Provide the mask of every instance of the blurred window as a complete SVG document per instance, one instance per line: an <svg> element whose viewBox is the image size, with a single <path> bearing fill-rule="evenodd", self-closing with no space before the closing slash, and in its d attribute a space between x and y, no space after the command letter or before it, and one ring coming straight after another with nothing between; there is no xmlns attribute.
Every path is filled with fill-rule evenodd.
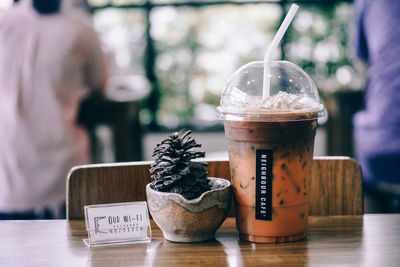
<svg viewBox="0 0 400 267"><path fill-rule="evenodd" d="M8 8L12 5L13 1L14 0L1 0L0 3L0 12L5 9Z"/></svg>
<svg viewBox="0 0 400 267"><path fill-rule="evenodd" d="M215 118L221 92L229 76L240 66L251 61L262 60L265 52L291 3L284 1L222 1L199 0L193 1L175 0L88 0L89 5L93 8L95 26L100 33L112 61L112 75L143 75L152 83L152 92L143 104L140 114L141 123L151 129L174 129L184 127L199 129L212 129L222 127ZM358 88L360 83L355 71L349 60L348 41L349 28L353 17L352 1L318 0L294 1L301 6L293 22L281 43L280 48L275 55L275 59L282 59L291 61L303 68L314 80L320 90L336 90L340 88Z"/></svg>

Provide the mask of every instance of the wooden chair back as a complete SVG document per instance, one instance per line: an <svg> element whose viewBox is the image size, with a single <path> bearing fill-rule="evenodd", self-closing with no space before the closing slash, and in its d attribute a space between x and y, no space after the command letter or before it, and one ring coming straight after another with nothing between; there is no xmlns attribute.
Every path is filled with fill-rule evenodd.
<svg viewBox="0 0 400 267"><path fill-rule="evenodd" d="M152 181L150 175L149 170L151 162L130 162L128 163L97 164L77 166L70 170L67 181L67 219L72 220L79 220L84 219L84 205L140 201L146 200L145 186ZM363 213L362 200L361 173L360 166L354 159L347 157L315 157L313 165L310 199L310 215L358 215ZM218 177L230 180L229 163L226 159L216 161L208 161L209 164L207 170L210 177ZM230 216L234 216L234 205L231 206Z"/></svg>

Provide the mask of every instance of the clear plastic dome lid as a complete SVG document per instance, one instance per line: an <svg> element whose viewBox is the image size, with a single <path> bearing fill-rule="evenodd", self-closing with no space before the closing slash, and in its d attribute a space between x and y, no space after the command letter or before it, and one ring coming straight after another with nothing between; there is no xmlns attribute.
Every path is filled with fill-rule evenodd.
<svg viewBox="0 0 400 267"><path fill-rule="evenodd" d="M263 97L263 81L264 61L255 61L247 64L238 69L230 78L221 95L220 105L217 109L217 115L218 119L229 120L263 120L270 118L285 120L296 120L302 118L313 118L325 116L325 109L321 103L317 88L311 78L298 66L288 61L271 61L270 84L270 92L268 97Z"/></svg>

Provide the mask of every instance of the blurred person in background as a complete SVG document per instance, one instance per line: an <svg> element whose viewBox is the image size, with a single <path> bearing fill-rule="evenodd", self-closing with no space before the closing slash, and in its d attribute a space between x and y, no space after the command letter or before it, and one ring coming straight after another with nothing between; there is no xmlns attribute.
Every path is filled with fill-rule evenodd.
<svg viewBox="0 0 400 267"><path fill-rule="evenodd" d="M66 179L68 172L73 165L89 163L89 139L86 131L77 124L77 114L82 97L90 91L103 91L107 77L107 65L98 39L83 11L73 8L69 0L20 0L9 9L1 13L0 20L0 219L48 219L65 217L65 197Z"/></svg>
<svg viewBox="0 0 400 267"><path fill-rule="evenodd" d="M356 56L367 64L367 82L364 101L365 105L364 109L356 114L353 119L356 156L362 167L366 212L400 212L400 26L400 1L382 0L371 1L367 0L355 0L356 18Z"/></svg>

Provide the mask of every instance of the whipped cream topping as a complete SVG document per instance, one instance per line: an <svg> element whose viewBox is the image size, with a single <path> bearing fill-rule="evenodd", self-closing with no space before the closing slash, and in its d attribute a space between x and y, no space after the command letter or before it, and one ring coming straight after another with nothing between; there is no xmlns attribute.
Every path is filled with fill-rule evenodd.
<svg viewBox="0 0 400 267"><path fill-rule="evenodd" d="M300 96L280 91L279 93L271 97L269 97L261 101L258 105L257 110L281 111L285 112L286 111L296 111L311 110L315 110L319 109L319 104L309 97L304 95L300 95Z"/></svg>
<svg viewBox="0 0 400 267"><path fill-rule="evenodd" d="M260 96L249 96L238 90L236 91L234 88L228 102L221 103L222 110L229 112L269 113L286 113L309 112L319 111L321 109L321 105L311 98L305 95L296 95L281 91L277 94L273 96L268 97L264 99Z"/></svg>

